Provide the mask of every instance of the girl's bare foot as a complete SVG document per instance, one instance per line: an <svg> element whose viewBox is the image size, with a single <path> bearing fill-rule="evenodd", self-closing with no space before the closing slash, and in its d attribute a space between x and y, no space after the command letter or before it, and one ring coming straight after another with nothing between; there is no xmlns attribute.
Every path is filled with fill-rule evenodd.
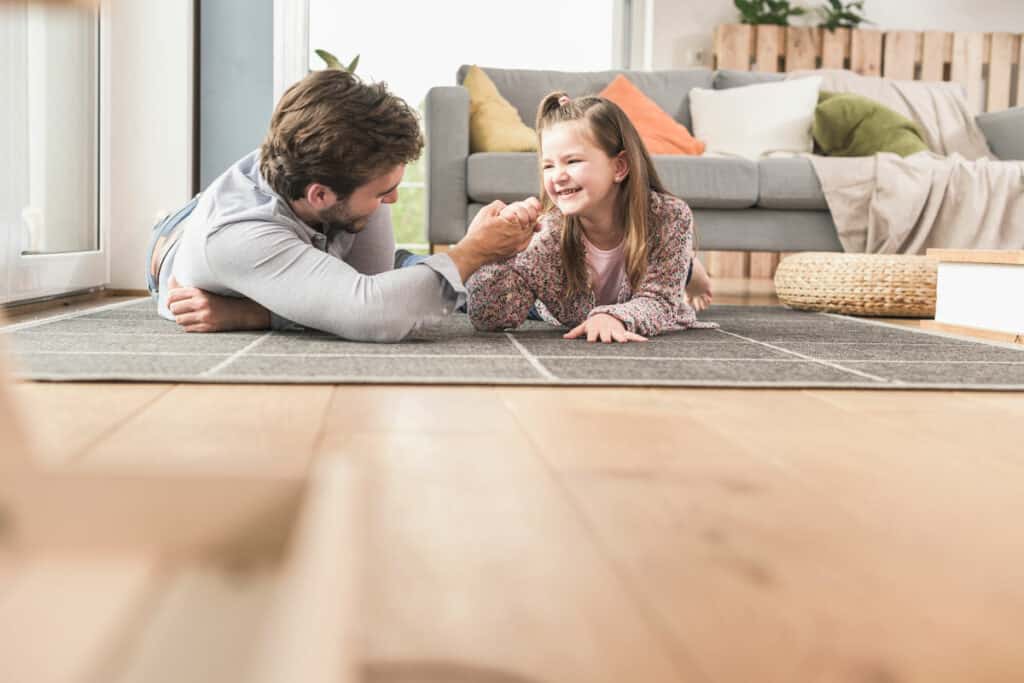
<svg viewBox="0 0 1024 683"><path fill-rule="evenodd" d="M700 312L706 309L710 306L712 301L711 280L706 270L700 261L695 257L692 262L692 275L689 284L686 285L685 292L688 302L695 311Z"/></svg>

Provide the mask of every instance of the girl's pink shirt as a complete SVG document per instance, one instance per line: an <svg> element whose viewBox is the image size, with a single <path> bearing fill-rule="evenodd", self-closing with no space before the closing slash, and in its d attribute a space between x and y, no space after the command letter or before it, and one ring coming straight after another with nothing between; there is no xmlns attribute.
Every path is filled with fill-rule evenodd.
<svg viewBox="0 0 1024 683"><path fill-rule="evenodd" d="M585 261L591 273L591 284L596 300L597 305L608 305L618 303L618 294L625 278L624 239L615 247L609 250L601 250L591 243L585 235L581 235L585 250Z"/></svg>

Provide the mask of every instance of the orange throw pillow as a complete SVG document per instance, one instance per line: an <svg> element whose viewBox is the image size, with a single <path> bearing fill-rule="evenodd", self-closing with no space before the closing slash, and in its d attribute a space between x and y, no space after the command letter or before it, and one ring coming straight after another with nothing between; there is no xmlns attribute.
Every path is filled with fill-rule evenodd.
<svg viewBox="0 0 1024 683"><path fill-rule="evenodd" d="M706 145L692 136L686 127L676 121L623 75L619 74L599 95L615 103L622 109L638 131L650 154L667 154L702 155Z"/></svg>

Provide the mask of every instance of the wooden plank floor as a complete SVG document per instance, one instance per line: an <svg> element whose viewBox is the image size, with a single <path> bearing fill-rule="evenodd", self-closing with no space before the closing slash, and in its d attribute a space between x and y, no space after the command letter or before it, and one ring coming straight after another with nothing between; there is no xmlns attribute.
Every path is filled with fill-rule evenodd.
<svg viewBox="0 0 1024 683"><path fill-rule="evenodd" d="M293 473L327 454L349 459L365 473L366 545L360 551L366 680L581 681L1020 681L1024 676L1024 466L1024 394L904 391L550 388L382 386L249 386L20 383L13 388L40 459L70 467L256 467ZM12 614L9 585L37 576L0 556L0 616ZM772 303L764 294L740 292L722 302Z"/></svg>

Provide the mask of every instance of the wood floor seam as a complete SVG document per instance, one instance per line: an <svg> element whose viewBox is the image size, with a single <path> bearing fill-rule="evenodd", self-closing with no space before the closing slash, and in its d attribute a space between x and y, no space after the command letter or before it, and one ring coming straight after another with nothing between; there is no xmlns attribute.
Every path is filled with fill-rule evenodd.
<svg viewBox="0 0 1024 683"><path fill-rule="evenodd" d="M79 465L87 456L105 440L113 435L126 426L134 419L145 412L148 408L173 391L178 385L169 385L162 391L146 400L123 418L120 422L113 424L84 445L78 453L70 456L66 461L69 466Z"/></svg>

